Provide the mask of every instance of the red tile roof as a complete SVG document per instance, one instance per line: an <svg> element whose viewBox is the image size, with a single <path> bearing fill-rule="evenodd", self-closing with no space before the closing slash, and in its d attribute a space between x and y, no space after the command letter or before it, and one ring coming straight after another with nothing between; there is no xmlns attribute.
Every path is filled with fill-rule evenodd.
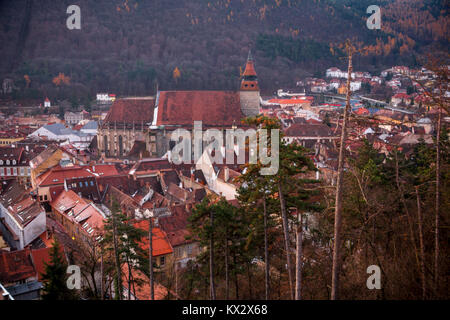
<svg viewBox="0 0 450 320"><path fill-rule="evenodd" d="M190 216L190 212L186 210L186 205L177 205L171 207L171 215L166 217L159 218L159 224L162 230L166 232L169 241L172 247L182 245L188 243L192 243L193 239L187 240L186 237L191 235L188 229L188 217Z"/></svg>
<svg viewBox="0 0 450 320"><path fill-rule="evenodd" d="M123 123L143 123L141 122L148 123L152 122L154 113L154 108L155 100L152 98L133 98L128 99L120 99L115 101L111 107L104 121L106 123L122 122Z"/></svg>
<svg viewBox="0 0 450 320"><path fill-rule="evenodd" d="M72 166L74 167L63 167L58 166L36 178L36 184L39 186L46 186L63 184L65 179L81 178L90 177L94 177L94 174L86 170L89 167Z"/></svg>
<svg viewBox="0 0 450 320"><path fill-rule="evenodd" d="M80 230L83 230L88 236L93 236L102 231L104 226L104 219L102 215L92 203L89 203L71 190L61 192L55 200L50 203L50 206L61 214L65 216L74 223L80 225Z"/></svg>
<svg viewBox="0 0 450 320"><path fill-rule="evenodd" d="M355 113L359 115L366 115L370 114L369 110L368 110L365 108L359 108Z"/></svg>
<svg viewBox="0 0 450 320"><path fill-rule="evenodd" d="M272 103L283 105L290 105L303 104L310 103L315 99L312 97L304 97L306 98L287 99L272 99L267 102Z"/></svg>
<svg viewBox="0 0 450 320"><path fill-rule="evenodd" d="M159 93L158 104L158 108L157 125L178 125L193 126L194 121L202 121L203 126L212 126L216 127L225 126L239 125L243 115L241 110L240 97L238 92L224 91L163 91Z"/></svg>
<svg viewBox="0 0 450 320"><path fill-rule="evenodd" d="M0 249L0 282L4 284L12 283L20 281L23 281L36 275L35 269L29 254L29 250L23 250L10 252L2 251Z"/></svg>
<svg viewBox="0 0 450 320"><path fill-rule="evenodd" d="M159 228L153 228L152 233L153 234L152 239L153 253L152 251L154 257L169 254L173 252L172 246L170 244L164 231ZM149 228L149 220L143 220L135 224L135 227L139 228L148 232ZM143 238L141 248L145 250L149 250L149 242L148 237Z"/></svg>
<svg viewBox="0 0 450 320"><path fill-rule="evenodd" d="M243 76L257 76L253 60L248 60L246 64L245 70L244 71Z"/></svg>
<svg viewBox="0 0 450 320"><path fill-rule="evenodd" d="M38 280L40 281L42 280L42 276L45 272L45 263L49 264L51 260L50 253L51 248L44 248L40 249L32 250L31 254L36 271L38 275ZM60 247L61 253L63 253L63 251L62 247Z"/></svg>

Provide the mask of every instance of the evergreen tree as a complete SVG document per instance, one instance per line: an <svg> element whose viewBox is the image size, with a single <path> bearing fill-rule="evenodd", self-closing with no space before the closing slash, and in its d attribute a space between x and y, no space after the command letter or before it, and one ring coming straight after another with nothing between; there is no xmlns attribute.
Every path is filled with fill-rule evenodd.
<svg viewBox="0 0 450 320"><path fill-rule="evenodd" d="M67 286L67 264L61 252L61 249L58 241L54 240L53 246L50 250L50 259L51 259L49 264L45 263L45 272L42 276L43 282L44 283L42 299L45 300L71 300L75 298L74 294Z"/></svg>

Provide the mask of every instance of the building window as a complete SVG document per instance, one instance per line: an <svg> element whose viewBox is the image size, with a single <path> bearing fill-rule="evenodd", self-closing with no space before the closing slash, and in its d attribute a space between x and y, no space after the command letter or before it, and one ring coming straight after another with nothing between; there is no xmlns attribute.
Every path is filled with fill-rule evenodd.
<svg viewBox="0 0 450 320"><path fill-rule="evenodd" d="M162 268L165 264L165 256L161 256L163 257L160 257L160 265Z"/></svg>
<svg viewBox="0 0 450 320"><path fill-rule="evenodd" d="M14 165L16 165L16 160L13 160L12 163Z"/></svg>
<svg viewBox="0 0 450 320"><path fill-rule="evenodd" d="M6 175L8 176L12 175L11 174L10 168L6 168Z"/></svg>
<svg viewBox="0 0 450 320"><path fill-rule="evenodd" d="M87 187L89 186L88 181L85 182L85 183L86 188Z"/></svg>
<svg viewBox="0 0 450 320"><path fill-rule="evenodd" d="M0 176L4 176L4 168L0 168Z"/></svg>
<svg viewBox="0 0 450 320"><path fill-rule="evenodd" d="M3 165L3 160L0 160L0 165Z"/></svg>
<svg viewBox="0 0 450 320"><path fill-rule="evenodd" d="M83 183L81 181L79 184L80 187L83 187Z"/></svg>
<svg viewBox="0 0 450 320"><path fill-rule="evenodd" d="M123 139L121 135L119 135L119 156L123 156Z"/></svg>
<svg viewBox="0 0 450 320"><path fill-rule="evenodd" d="M92 181L90 181L90 185L93 186L94 186L94 182Z"/></svg>
<svg viewBox="0 0 450 320"><path fill-rule="evenodd" d="M25 171L24 167L20 167L20 175L23 176L25 175Z"/></svg>
<svg viewBox="0 0 450 320"><path fill-rule="evenodd" d="M17 176L17 168L13 168L13 175L16 176Z"/></svg>
<svg viewBox="0 0 450 320"><path fill-rule="evenodd" d="M109 150L108 145L108 139L106 135L103 137L104 150L106 154L107 152L108 154L108 148Z"/></svg>
<svg viewBox="0 0 450 320"><path fill-rule="evenodd" d="M10 165L10 161L8 160L6 160L6 165Z"/></svg>

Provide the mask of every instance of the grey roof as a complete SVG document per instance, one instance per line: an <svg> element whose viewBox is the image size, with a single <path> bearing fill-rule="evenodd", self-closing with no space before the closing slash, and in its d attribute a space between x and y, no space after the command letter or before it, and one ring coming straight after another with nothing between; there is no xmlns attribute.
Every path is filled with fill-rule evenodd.
<svg viewBox="0 0 450 320"><path fill-rule="evenodd" d="M62 134L61 131L67 128L62 124L60 123L53 123L55 124L47 125L42 126L49 131L56 135L60 135Z"/></svg>
<svg viewBox="0 0 450 320"><path fill-rule="evenodd" d="M96 130L98 129L98 125L97 121L90 121L82 127L81 130Z"/></svg>
<svg viewBox="0 0 450 320"><path fill-rule="evenodd" d="M419 120L418 119L417 123L424 124L430 124L432 121L428 118L423 118Z"/></svg>
<svg viewBox="0 0 450 320"><path fill-rule="evenodd" d="M56 135L70 135L70 134L78 136L87 136L87 134L85 133L76 131L66 127L62 124L60 123L56 123L54 124L42 126L46 129Z"/></svg>
<svg viewBox="0 0 450 320"><path fill-rule="evenodd" d="M13 296L16 296L31 292L40 290L43 288L43 284L41 282L35 281L31 281L33 282L28 282L23 284L19 284L12 286L6 288L9 293Z"/></svg>

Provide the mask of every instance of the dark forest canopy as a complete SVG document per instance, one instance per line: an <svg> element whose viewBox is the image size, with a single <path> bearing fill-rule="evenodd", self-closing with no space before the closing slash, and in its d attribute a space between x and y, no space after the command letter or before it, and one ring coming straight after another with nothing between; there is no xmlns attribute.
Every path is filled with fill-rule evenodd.
<svg viewBox="0 0 450 320"><path fill-rule="evenodd" d="M323 75L326 68L333 66L344 67L338 46L349 38L359 45L370 49L368 55L356 57L355 69L376 72L396 64L417 66L421 55L430 51L447 48L447 7L444 1L419 0L415 1L395 0L388 1L358 0L306 1L284 0L154 0L150 1L136 0L61 1L45 0L0 1L0 79L12 78L16 87L15 97L39 98L46 96L61 98L70 94L82 98L91 97L97 92L105 91L125 95L146 95L154 93L157 83L161 89L235 89L249 49L253 51L263 92L270 92L281 86L292 86L296 81L309 75ZM369 30L366 26L366 7L377 3L382 9L382 30ZM67 6L77 4L81 9L81 30L68 30L66 26ZM61 73L70 79L70 83L57 86L52 80ZM174 79L173 72L176 67L180 70L180 78Z"/></svg>

